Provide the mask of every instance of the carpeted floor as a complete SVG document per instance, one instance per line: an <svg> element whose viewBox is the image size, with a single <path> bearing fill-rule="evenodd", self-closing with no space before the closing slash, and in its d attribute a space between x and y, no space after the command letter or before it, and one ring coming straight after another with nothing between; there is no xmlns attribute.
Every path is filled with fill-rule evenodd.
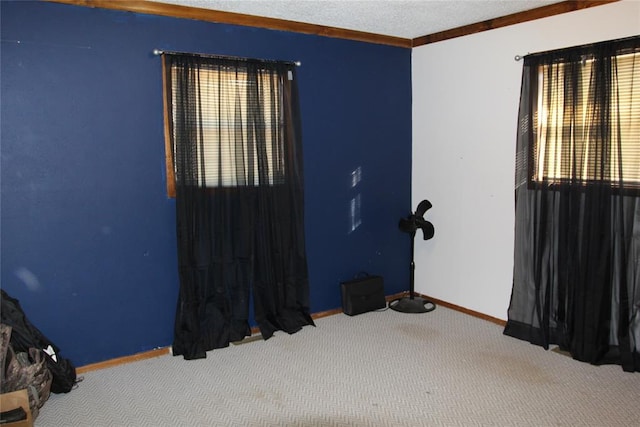
<svg viewBox="0 0 640 427"><path fill-rule="evenodd" d="M35 426L417 426L635 426L640 421L640 374L623 372L619 366L592 366L503 335L501 326L439 306L435 311L425 314L404 314L390 310L351 317L341 314L318 319L316 327L307 327L292 336L280 332L268 341L260 340L210 352L205 360L185 361L180 357L164 356L87 373L77 389L65 395L52 395L41 411Z"/></svg>

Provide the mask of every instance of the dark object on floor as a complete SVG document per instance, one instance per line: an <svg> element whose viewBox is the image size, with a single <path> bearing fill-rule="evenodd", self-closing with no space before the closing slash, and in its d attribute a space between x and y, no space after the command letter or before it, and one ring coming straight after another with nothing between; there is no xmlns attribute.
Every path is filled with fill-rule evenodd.
<svg viewBox="0 0 640 427"><path fill-rule="evenodd" d="M13 427L33 427L34 418L30 408L28 391L26 389L23 389L12 392L4 393L0 394L0 408L2 412L0 415L0 423L2 426Z"/></svg>
<svg viewBox="0 0 640 427"><path fill-rule="evenodd" d="M386 302L384 294L384 284L382 276L371 276L364 272L364 276L359 275L352 280L341 282L342 307L345 314L352 316L371 311L381 309L386 307Z"/></svg>
<svg viewBox="0 0 640 427"><path fill-rule="evenodd" d="M31 347L42 351L47 367L53 376L51 387L51 392L56 393L66 393L72 390L77 381L75 368L69 359L62 358L59 354L60 350L54 343L45 337L43 333L30 322L22 309L18 300L11 297L3 290L0 290L1 294L1 322L12 327L11 338L11 343L16 353L24 352L28 354Z"/></svg>
<svg viewBox="0 0 640 427"><path fill-rule="evenodd" d="M428 240L434 237L434 228L432 224L424 219L423 214L433 206L428 200L422 200L419 204L414 214L411 214L406 218L401 219L399 223L400 230L411 235L411 252L410 275L410 285L409 296L396 299L389 303L389 308L399 312L410 313L424 313L432 311L436 308L434 303L423 298L416 297L414 293L414 273L415 269L414 256L414 247L415 235L418 229L422 230L424 240Z"/></svg>
<svg viewBox="0 0 640 427"><path fill-rule="evenodd" d="M12 409L6 411L0 412L0 424L5 424L25 420L27 419L27 414L25 410L21 407L16 408Z"/></svg>

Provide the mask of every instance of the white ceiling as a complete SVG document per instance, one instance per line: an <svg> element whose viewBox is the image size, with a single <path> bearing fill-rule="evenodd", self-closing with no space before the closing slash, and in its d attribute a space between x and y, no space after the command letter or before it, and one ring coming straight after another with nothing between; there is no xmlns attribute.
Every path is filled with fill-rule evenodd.
<svg viewBox="0 0 640 427"><path fill-rule="evenodd" d="M410 39L528 10L559 2L558 0L153 0L158 2L280 19Z"/></svg>

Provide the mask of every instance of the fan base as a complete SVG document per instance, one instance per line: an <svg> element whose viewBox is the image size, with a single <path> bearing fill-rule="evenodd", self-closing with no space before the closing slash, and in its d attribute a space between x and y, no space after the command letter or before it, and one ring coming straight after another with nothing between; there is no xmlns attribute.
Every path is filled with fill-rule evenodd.
<svg viewBox="0 0 640 427"><path fill-rule="evenodd" d="M389 308L399 312L408 313L426 313L434 310L436 307L434 303L425 299L418 297L403 297L389 302Z"/></svg>

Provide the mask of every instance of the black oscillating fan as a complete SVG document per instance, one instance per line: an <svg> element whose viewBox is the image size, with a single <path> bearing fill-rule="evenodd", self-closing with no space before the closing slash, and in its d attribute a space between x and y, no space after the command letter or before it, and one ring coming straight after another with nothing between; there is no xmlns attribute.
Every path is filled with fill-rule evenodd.
<svg viewBox="0 0 640 427"><path fill-rule="evenodd" d="M415 269L414 256L414 242L416 233L418 229L422 230L424 240L430 240L434 235L434 228L432 224L424 219L424 213L433 206L428 200L422 200L419 204L414 214L410 214L408 217L400 219L399 226L400 230L411 235L411 252L410 275L410 285L409 296L399 298L390 302L389 307L396 311L407 313L424 313L429 312L435 309L435 303L414 295L414 273Z"/></svg>

